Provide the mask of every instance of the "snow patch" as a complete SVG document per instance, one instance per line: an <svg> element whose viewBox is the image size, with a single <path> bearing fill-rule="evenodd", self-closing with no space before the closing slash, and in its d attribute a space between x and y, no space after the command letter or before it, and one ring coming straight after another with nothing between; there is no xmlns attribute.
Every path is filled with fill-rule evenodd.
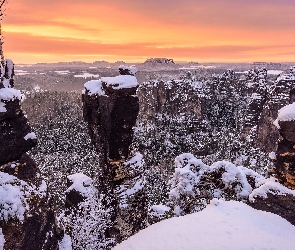
<svg viewBox="0 0 295 250"><path fill-rule="evenodd" d="M33 132L29 133L23 138L26 140L33 139L31 140L37 139L36 134Z"/></svg>
<svg viewBox="0 0 295 250"><path fill-rule="evenodd" d="M26 184L25 182L20 180L17 178L6 173L0 172L0 220L4 220L6 221L11 218L16 218L20 220L24 220L24 216L25 212L29 209L29 207L26 200L24 191Z"/></svg>
<svg viewBox="0 0 295 250"><path fill-rule="evenodd" d="M269 158L273 160L276 160L276 153L275 152L271 152L270 154L269 152Z"/></svg>
<svg viewBox="0 0 295 250"><path fill-rule="evenodd" d="M142 167L144 164L143 155L137 152L129 161L123 163L124 166L130 165L133 169L136 169Z"/></svg>
<svg viewBox="0 0 295 250"><path fill-rule="evenodd" d="M73 76L76 78L85 78L83 79L89 78L93 78L97 77L98 79L99 75L97 73L97 75L85 72L83 74L75 75Z"/></svg>
<svg viewBox="0 0 295 250"><path fill-rule="evenodd" d="M73 183L66 191L66 193L70 192L71 190L75 190L81 193L84 197L88 197L89 195L93 193L94 189L93 185L93 180L89 177L81 173L78 173L67 176L67 178Z"/></svg>
<svg viewBox="0 0 295 250"><path fill-rule="evenodd" d="M120 185L119 187L119 191L118 191L120 199L119 207L122 208L126 208L128 205L128 197L129 197L135 194L139 191L144 187L146 183L145 179L141 180L143 179L138 178L133 186L129 188L127 188L123 185Z"/></svg>
<svg viewBox="0 0 295 250"><path fill-rule="evenodd" d="M256 210L241 202L218 200L208 206L200 212L180 217L176 217L159 222L141 231L114 247L114 250L137 249L145 250L158 249L169 249L173 250L184 249L218 249L222 250L227 249L278 249L293 250L295 245L295 227L287 221L279 216L274 214L262 211Z"/></svg>
<svg viewBox="0 0 295 250"><path fill-rule="evenodd" d="M21 99L21 93L20 91L13 88L1 88L0 91L0 100L4 100L8 101L17 99Z"/></svg>
<svg viewBox="0 0 295 250"><path fill-rule="evenodd" d="M171 210L171 208L167 206L161 204L159 205L155 205L151 207L151 212L148 213L151 215L157 217L161 217L165 215L165 213L166 213Z"/></svg>
<svg viewBox="0 0 295 250"><path fill-rule="evenodd" d="M202 69L213 69L217 67L215 66L211 66L197 65L198 66L194 65L196 66L184 67L178 68L181 70L187 70Z"/></svg>
<svg viewBox="0 0 295 250"><path fill-rule="evenodd" d="M93 80L86 82L84 85L85 89L88 90L88 94L91 95L105 95L105 93L102 87L102 83L101 80Z"/></svg>
<svg viewBox="0 0 295 250"><path fill-rule="evenodd" d="M4 248L5 239L2 231L2 228L0 228L0 250L3 250Z"/></svg>
<svg viewBox="0 0 295 250"><path fill-rule="evenodd" d="M15 71L15 75L20 76L26 75L30 74L30 73L24 70L15 70L14 73Z"/></svg>
<svg viewBox="0 0 295 250"><path fill-rule="evenodd" d="M60 75L66 75L70 73L70 71L68 70L64 70L66 71L53 71Z"/></svg>
<svg viewBox="0 0 295 250"><path fill-rule="evenodd" d="M295 102L292 102L294 103L285 106L278 111L278 116L277 121L291 121L295 120ZM274 123L275 125L275 122Z"/></svg>
<svg viewBox="0 0 295 250"><path fill-rule="evenodd" d="M72 244L71 237L69 235L65 234L62 240L59 244L59 250L72 250Z"/></svg>
<svg viewBox="0 0 295 250"><path fill-rule="evenodd" d="M107 87L113 87L111 88L116 89L131 88L136 87L139 85L135 76L127 75L118 75L120 76L112 77L103 77L102 76L101 81L106 84Z"/></svg>
<svg viewBox="0 0 295 250"><path fill-rule="evenodd" d="M292 74L282 74L278 76L277 81L277 82L282 81L293 81L295 80L295 76Z"/></svg>
<svg viewBox="0 0 295 250"><path fill-rule="evenodd" d="M6 104L0 101L0 113L6 112L7 110L5 107Z"/></svg>
<svg viewBox="0 0 295 250"><path fill-rule="evenodd" d="M258 197L267 198L267 194L271 193L272 194L277 195L281 195L290 194L295 196L295 190L288 189L288 188L280 184L275 178L272 177L261 181L260 180L259 187L255 189L254 189L250 195L249 196L249 200L250 202L254 202L256 197Z"/></svg>

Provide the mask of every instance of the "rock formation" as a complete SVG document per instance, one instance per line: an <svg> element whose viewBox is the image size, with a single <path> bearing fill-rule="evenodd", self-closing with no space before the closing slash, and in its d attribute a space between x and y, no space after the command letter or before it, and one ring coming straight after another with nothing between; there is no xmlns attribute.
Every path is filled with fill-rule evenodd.
<svg viewBox="0 0 295 250"><path fill-rule="evenodd" d="M256 198L248 204L254 208L270 212L277 214L289 221L295 226L295 217L294 213L295 209L295 142L295 103L292 103L279 110L277 120L274 122L278 129L281 136L281 138L278 143L275 160L275 164L274 169L270 172L277 178L280 183L289 188L290 189L285 188L282 190L278 184L267 186Z"/></svg>
<svg viewBox="0 0 295 250"><path fill-rule="evenodd" d="M1 195L0 210L0 226L4 235L5 242L4 249L58 249L57 229L56 225L54 212L49 207L50 202L46 194L46 185L40 176L39 171L34 161L25 153L37 144L36 136L32 130L20 106L21 93L14 88L14 66L11 60L6 60L4 66L1 70L0 95L0 172L1 177L0 188Z"/></svg>
<svg viewBox="0 0 295 250"><path fill-rule="evenodd" d="M152 58L148 59L143 63L148 64L175 64L173 60L174 59L160 58Z"/></svg>
<svg viewBox="0 0 295 250"><path fill-rule="evenodd" d="M254 143L262 149L267 152L275 151L277 146L276 143L279 138L279 134L278 131L273 124L274 121L277 117L278 110L290 103L294 102L295 76L293 73L293 66L287 72L279 75L274 84L274 85L268 88L267 98L265 103L258 117L256 142Z"/></svg>
<svg viewBox="0 0 295 250"><path fill-rule="evenodd" d="M282 137L283 138L279 140L276 154L275 169L275 173L282 184L292 189L295 189L295 102L286 106L279 110L278 118L275 123L277 126Z"/></svg>
<svg viewBox="0 0 295 250"><path fill-rule="evenodd" d="M99 192L105 195L104 205L111 210L113 226L107 233L119 242L143 228L146 214L145 208L144 185L143 177L144 171L142 157L136 155L130 159L130 147L133 136L133 131L132 129L135 124L139 110L139 103L136 91L138 87L138 83L135 76L136 68L132 67L120 66L120 75L115 77L103 77L99 80L88 81L85 85L85 91L83 95L84 117L88 124L88 128L91 139L97 151L100 155L100 167L103 171L97 175Z"/></svg>

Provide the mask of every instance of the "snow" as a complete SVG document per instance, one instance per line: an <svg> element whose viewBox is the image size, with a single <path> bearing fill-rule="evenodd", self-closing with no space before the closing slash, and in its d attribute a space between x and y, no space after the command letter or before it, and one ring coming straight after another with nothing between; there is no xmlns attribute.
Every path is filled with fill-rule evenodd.
<svg viewBox="0 0 295 250"><path fill-rule="evenodd" d="M105 93L102 87L102 83L101 80L93 80L86 82L84 85L85 89L88 90L88 95L105 95Z"/></svg>
<svg viewBox="0 0 295 250"><path fill-rule="evenodd" d="M272 177L270 178L259 181L261 182L258 185L259 187L253 190L251 194L249 196L249 200L250 202L254 202L256 197L260 197L267 198L267 194L269 193L277 195L281 195L290 194L295 196L295 190L291 190L277 182L277 179L276 179Z"/></svg>
<svg viewBox="0 0 295 250"><path fill-rule="evenodd" d="M165 215L165 213L171 210L171 208L167 206L161 204L159 205L155 205L151 207L151 211L153 212L149 212L150 215L158 217L163 217L161 216Z"/></svg>
<svg viewBox="0 0 295 250"><path fill-rule="evenodd" d="M136 87L139 85L135 76L127 75L118 75L120 76L112 77L103 77L102 76L101 81L105 83L107 87L111 87L114 89L131 88Z"/></svg>
<svg viewBox="0 0 295 250"><path fill-rule="evenodd" d="M269 70L268 69L267 74L272 75L278 75L282 73L284 71L278 70Z"/></svg>
<svg viewBox="0 0 295 250"><path fill-rule="evenodd" d="M128 205L128 197L129 197L135 194L139 191L144 187L146 183L145 179L137 178L134 185L132 187L128 188L127 189L124 185L120 185L118 189L119 196L120 198L119 207L122 208L126 208Z"/></svg>
<svg viewBox="0 0 295 250"><path fill-rule="evenodd" d="M130 73L134 75L137 73L137 68L133 65L131 66L121 65L120 64L119 69L127 70L125 69L129 70Z"/></svg>
<svg viewBox="0 0 295 250"><path fill-rule="evenodd" d="M285 106L278 111L278 116L277 120L280 121L291 121L295 120L295 102L293 102L293 103L286 106Z"/></svg>
<svg viewBox="0 0 295 250"><path fill-rule="evenodd" d="M204 249L208 250L213 249L278 249L291 250L295 249L295 227L287 221L279 216L274 214L262 211L256 210L241 202L233 201L226 201L214 199L213 202L200 212L179 217L176 217L162 221L143 230L113 248L115 250L124 250L139 249L144 250L167 249L174 250L183 249Z"/></svg>
<svg viewBox="0 0 295 250"><path fill-rule="evenodd" d="M56 73L62 75L66 75L70 73L70 71L68 70L64 70L66 71L55 71Z"/></svg>
<svg viewBox="0 0 295 250"><path fill-rule="evenodd" d="M267 70L267 74L270 75L278 75L282 73L284 71L280 70ZM238 71L234 73L241 74L246 74L250 72L248 71Z"/></svg>
<svg viewBox="0 0 295 250"><path fill-rule="evenodd" d="M71 190L75 190L81 193L84 197L88 197L94 190L93 189L93 184L92 186L93 181L91 178L81 173L78 173L67 176L67 178L73 183L66 191L66 193L70 192Z"/></svg>
<svg viewBox="0 0 295 250"><path fill-rule="evenodd" d="M33 132L29 133L23 138L26 140L33 139L37 139L36 134Z"/></svg>
<svg viewBox="0 0 295 250"><path fill-rule="evenodd" d="M246 168L240 168L229 162L225 161L220 161L215 163L210 167L211 171L217 170L223 167L225 171L222 175L222 181L225 186L225 188L230 188L233 183L237 181L241 184L237 186L236 189L237 195L240 197L248 197L251 192L252 192L252 188L250 184L249 184L247 180L245 171L249 170Z"/></svg>
<svg viewBox="0 0 295 250"><path fill-rule="evenodd" d="M30 73L24 70L15 70L14 73L15 71L15 75L20 76L26 75L30 74Z"/></svg>
<svg viewBox="0 0 295 250"><path fill-rule="evenodd" d="M1 88L0 91L0 100L4 100L8 101L10 100L21 99L21 93L20 91L13 88Z"/></svg>
<svg viewBox="0 0 295 250"><path fill-rule="evenodd" d="M292 74L282 74L278 76L277 81L277 82L282 81L293 81L295 80L295 76Z"/></svg>
<svg viewBox="0 0 295 250"><path fill-rule="evenodd" d="M65 234L62 240L59 244L59 250L72 250L72 246L71 237L69 235Z"/></svg>
<svg viewBox="0 0 295 250"><path fill-rule="evenodd" d="M40 197L45 197L46 195L47 189L47 185L45 181L43 179L40 186L39 186L37 191Z"/></svg>
<svg viewBox="0 0 295 250"><path fill-rule="evenodd" d="M2 230L2 228L0 228L0 250L3 250L4 249L4 245L5 241L4 236Z"/></svg>
<svg viewBox="0 0 295 250"><path fill-rule="evenodd" d="M134 156L129 160L123 163L124 166L130 165L132 168L136 169L142 167L144 164L143 155L137 152L136 152Z"/></svg>
<svg viewBox="0 0 295 250"><path fill-rule="evenodd" d="M181 70L187 70L202 69L213 69L217 67L215 66L210 66L198 65L194 65L196 66L184 67L178 68Z"/></svg>
<svg viewBox="0 0 295 250"><path fill-rule="evenodd" d="M5 107L6 104L0 101L0 113L6 112L7 110Z"/></svg>
<svg viewBox="0 0 295 250"><path fill-rule="evenodd" d="M269 158L273 160L276 160L276 153L275 152L271 152L270 154L269 152Z"/></svg>
<svg viewBox="0 0 295 250"><path fill-rule="evenodd" d="M92 78L97 77L98 79L99 75L92 74L90 73L84 72L83 74L75 75L73 76L76 78Z"/></svg>
<svg viewBox="0 0 295 250"><path fill-rule="evenodd" d="M26 182L21 181L17 178L6 173L0 172L0 220L4 220L6 221L11 218L16 218L20 220L24 220L24 214L29 207L26 201L25 194L23 190Z"/></svg>

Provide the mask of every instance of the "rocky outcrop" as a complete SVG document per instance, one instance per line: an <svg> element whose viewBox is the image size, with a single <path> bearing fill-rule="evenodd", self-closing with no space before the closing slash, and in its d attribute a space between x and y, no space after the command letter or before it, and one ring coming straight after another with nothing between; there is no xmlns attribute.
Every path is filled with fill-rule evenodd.
<svg viewBox="0 0 295 250"><path fill-rule="evenodd" d="M36 136L32 130L20 106L21 92L13 88L14 84L14 66L11 60L6 60L4 66L1 70L0 97L0 172L1 177L0 186L1 197L0 206L0 226L4 235L5 242L4 249L58 249L58 238L59 233L56 224L54 212L50 208L50 202L46 194L46 185L40 175L38 168L35 163L26 153L37 144Z"/></svg>
<svg viewBox="0 0 295 250"><path fill-rule="evenodd" d="M139 109L138 97L136 95L136 91L138 84L136 79L132 72L128 75L126 75L124 70L124 74L116 77L105 77L97 81L91 81L85 84L86 90L85 94L83 96L83 109L84 118L88 123L89 132L93 143L95 145L96 149L102 156L101 160L103 164L108 164L109 162L124 161L129 156L129 147L132 141L133 131L132 133L132 128L135 124Z"/></svg>
<svg viewBox="0 0 295 250"><path fill-rule="evenodd" d="M281 136L280 140L278 141L278 145L276 153L276 157L274 157L275 164L274 169L269 173L273 174L282 185L273 182L269 184L265 183L260 187L258 192L256 192L256 197L251 200L250 201L249 205L256 209L274 213L279 215L295 225L295 218L294 214L295 208L295 136L295 103L292 103L279 110L277 119L274 123L278 129Z"/></svg>
<svg viewBox="0 0 295 250"><path fill-rule="evenodd" d="M180 68L181 66L177 64L172 60L174 59L162 58L149 58L143 63L138 65L139 69L141 69L146 71L150 71L167 70L175 70Z"/></svg>
<svg viewBox="0 0 295 250"><path fill-rule="evenodd" d="M285 73L280 74L272 87L268 87L267 100L263 106L262 110L258 115L257 132L255 144L262 149L267 152L271 152L276 150L277 144L279 137L279 132L273 124L274 121L277 117L278 110L287 105L295 101L294 93L295 85L295 77L292 72L293 72L293 66Z"/></svg>
<svg viewBox="0 0 295 250"><path fill-rule="evenodd" d="M257 134L258 124L264 105L267 100L267 70L264 68L257 68L253 70L249 70L246 76L246 83L245 81L246 88L244 93L247 100L247 110L242 132L245 136L245 137L249 135L249 133L253 133Z"/></svg>
<svg viewBox="0 0 295 250"><path fill-rule="evenodd" d="M291 194L280 195L276 195L272 193L268 193L266 198L264 197L260 197L256 198L254 202L249 203L247 204L254 208L260 210L273 213L278 215L285 219L295 226L295 213L294 215L295 207L295 196Z"/></svg>
<svg viewBox="0 0 295 250"><path fill-rule="evenodd" d="M22 110L20 104L21 93L17 90L13 88L14 80L14 68L12 63L9 59L7 62L6 60L5 70L1 80L2 86L0 89L0 139L1 143L0 154L0 165L20 159L21 156L32 148L36 145L36 138L29 125L27 119L24 115Z"/></svg>
<svg viewBox="0 0 295 250"><path fill-rule="evenodd" d="M132 129L135 124L139 110L139 102L136 93L138 86L135 76L136 70L134 67L129 67L120 65L120 75L116 77L104 77L99 80L90 81L85 84L85 91L83 95L83 108L84 118L88 125L88 129L92 142L100 156L100 167L103 171L96 177L98 185L98 191L105 195L104 204L105 208L110 208L111 219L114 225L105 233L111 237L115 238L116 243L121 241L138 231L145 226L145 218L146 214L145 207L144 182L142 181L144 172L142 160L139 156L130 157L130 147L133 137L133 131Z"/></svg>
<svg viewBox="0 0 295 250"><path fill-rule="evenodd" d="M295 103L286 106L279 110L278 118L275 123L277 126L282 139L279 140L276 154L275 169L275 173L279 181L284 185L292 189L295 189Z"/></svg>

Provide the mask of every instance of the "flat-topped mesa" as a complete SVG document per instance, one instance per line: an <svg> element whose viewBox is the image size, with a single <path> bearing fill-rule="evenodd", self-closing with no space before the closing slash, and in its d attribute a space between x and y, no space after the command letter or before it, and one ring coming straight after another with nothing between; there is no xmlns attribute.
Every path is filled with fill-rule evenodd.
<svg viewBox="0 0 295 250"><path fill-rule="evenodd" d="M24 115L20 105L21 94L20 91L13 88L14 82L14 66L12 60L6 60L5 65L1 70L0 98L0 127L1 131L0 136L0 165L2 165L13 161L18 160L28 151L35 146L37 142L35 134L32 131L27 119Z"/></svg>
<svg viewBox="0 0 295 250"><path fill-rule="evenodd" d="M289 188L295 189L295 102L288 105L279 110L278 117L274 123L279 130L279 134L284 138L278 142L278 147L276 155L275 168L275 173L280 182Z"/></svg>
<svg viewBox="0 0 295 250"><path fill-rule="evenodd" d="M151 58L147 59L144 63L145 64L175 64L173 60L174 59L162 58Z"/></svg>
<svg viewBox="0 0 295 250"><path fill-rule="evenodd" d="M108 164L111 162L124 161L129 156L129 147L132 141L133 135L132 128L135 124L139 110L139 103L136 91L138 87L138 83L135 75L137 69L133 66L129 67L120 65L120 71L121 75L114 77L103 77L99 80L94 80L90 81L85 84L85 91L83 95L84 113L84 118L88 123L89 132L93 143L98 153L102 154L101 164Z"/></svg>

